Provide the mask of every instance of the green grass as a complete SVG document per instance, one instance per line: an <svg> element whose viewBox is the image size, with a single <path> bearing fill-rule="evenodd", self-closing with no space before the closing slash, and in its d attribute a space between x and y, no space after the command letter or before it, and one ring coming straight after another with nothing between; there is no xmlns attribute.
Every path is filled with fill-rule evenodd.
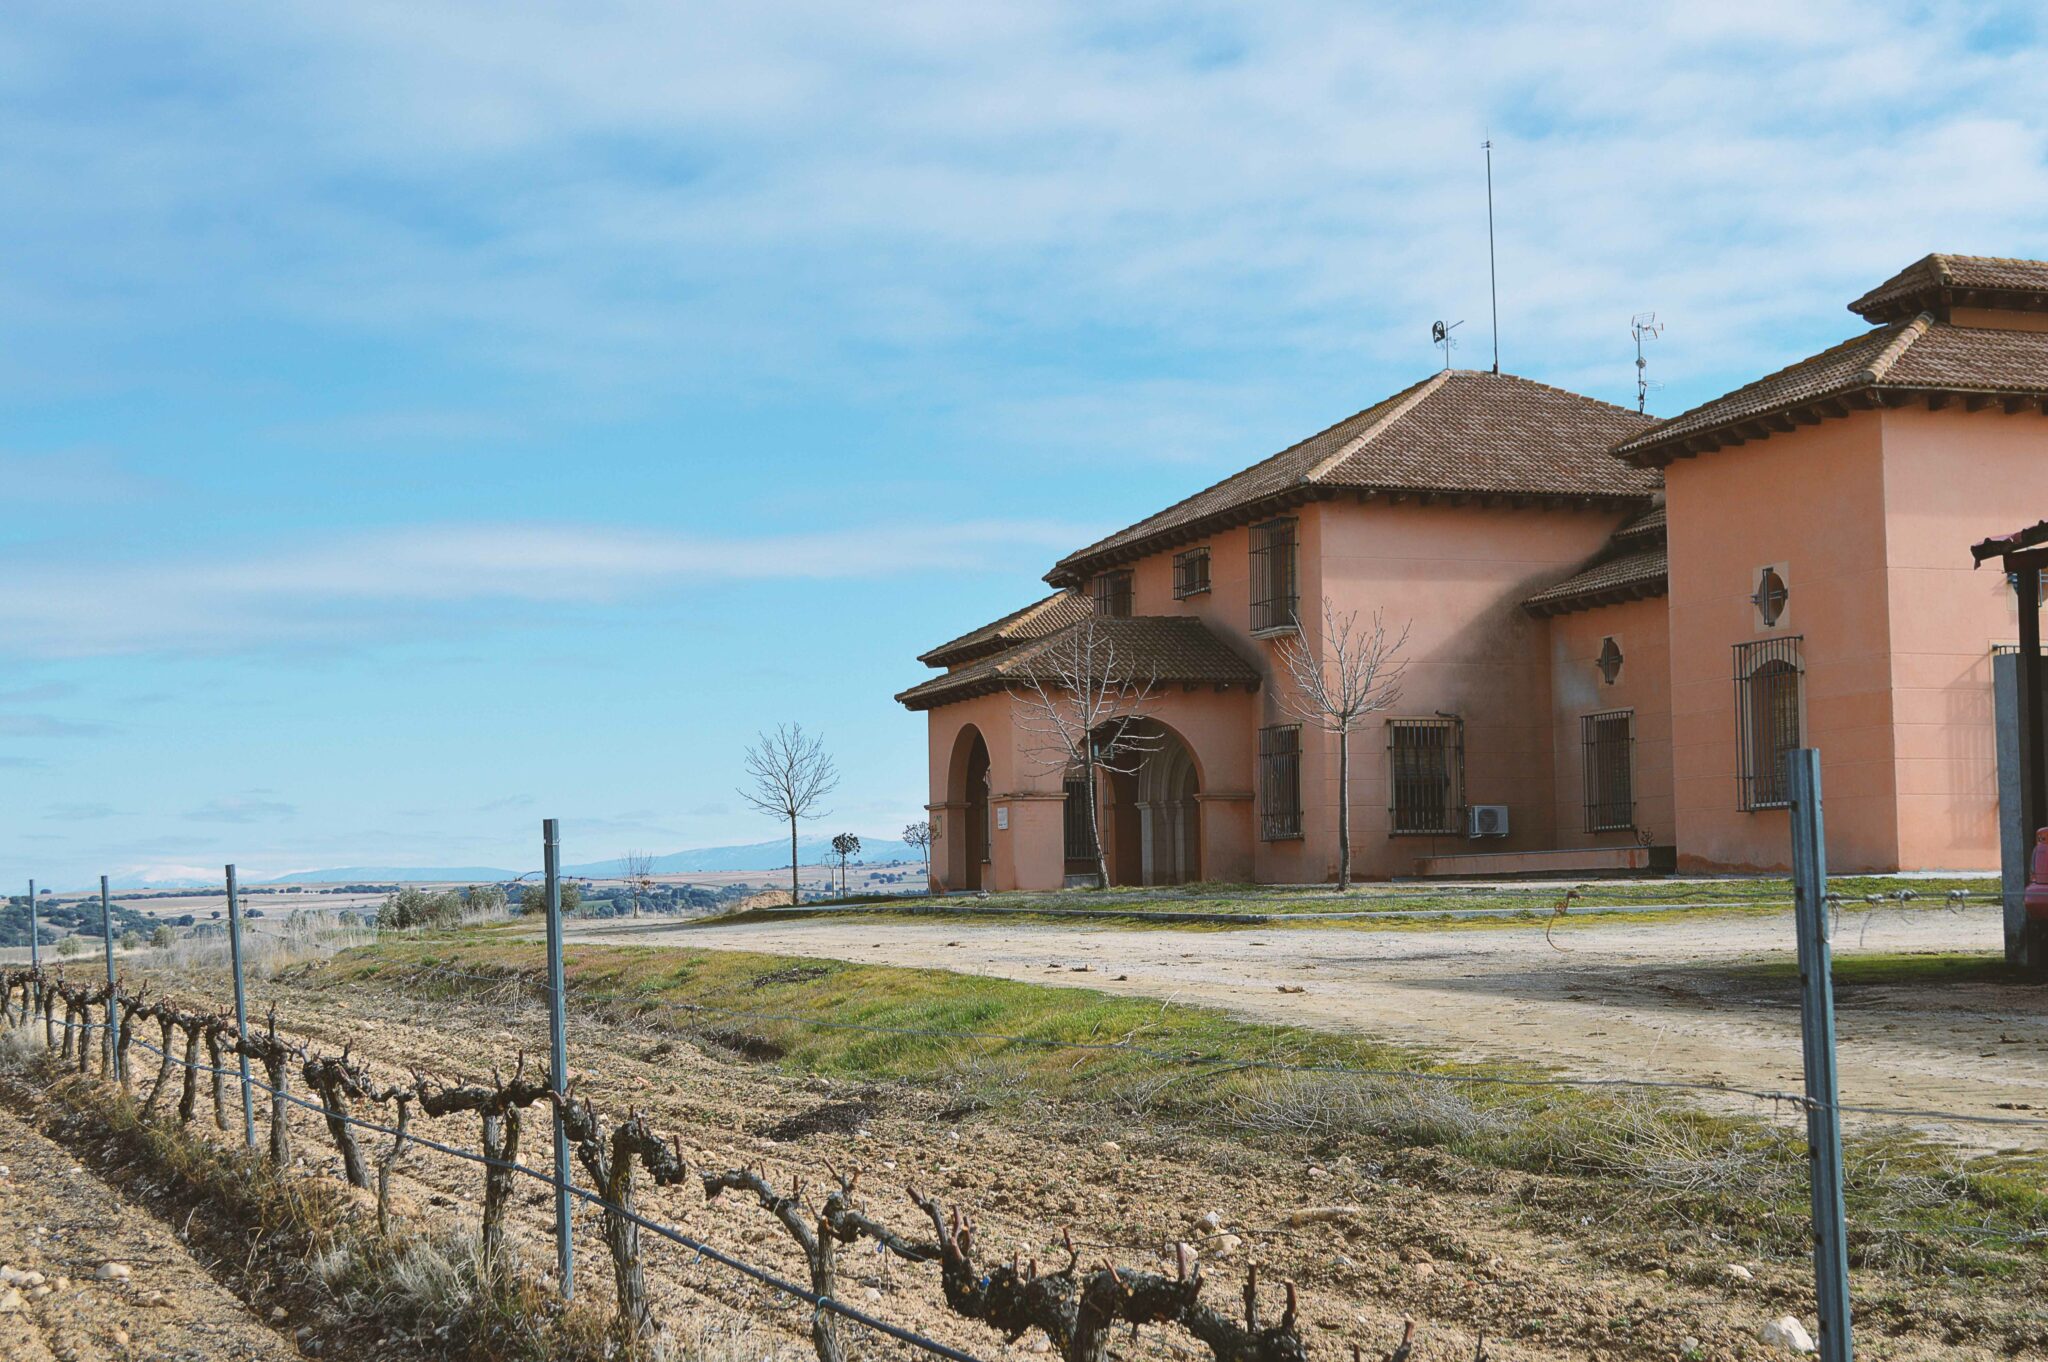
<svg viewBox="0 0 2048 1362"><path fill-rule="evenodd" d="M1486 929L1553 918L1567 890L1558 887L1367 883L1340 894L1331 886L1205 885L1000 893L981 898L919 896L792 909L760 908L693 922L692 926L786 920L822 915L903 915L942 921L974 921L995 914L1013 922L1069 922L1095 918L1118 926L1228 929L1301 925L1380 928ZM1699 911L1765 915L1790 908L1792 893L1789 879L1744 877L1706 880L1594 880L1575 884L1565 921L1653 922L1668 916L1659 909L1672 904ZM1995 894L1999 884L1994 877L1903 878L1855 875L1829 881L1853 911L1872 895L1884 896L1892 908L1926 909L1946 906L1950 891ZM1903 890L1915 896L1902 902L1889 897ZM1484 913L1474 917L1444 917L1443 913ZM1248 915L1261 921L1231 921Z"/></svg>
<svg viewBox="0 0 2048 1362"><path fill-rule="evenodd" d="M1858 954L1834 957L1832 975L1837 988L1868 986L1924 986L1933 988L1977 983L2016 984L2024 982L2021 972L2008 964L2002 955L1973 952L1927 952ZM1732 967L1723 972L1730 977L1750 977L1760 982L1796 984L1799 976L1797 962L1785 959Z"/></svg>
<svg viewBox="0 0 2048 1362"><path fill-rule="evenodd" d="M1689 1102L1628 1089L1582 1089L1273 1071L1271 1065L1419 1071L1477 1079L1542 1077L1538 1066L1459 1064L1366 1037L1241 1021L1220 1013L1072 987L1067 973L1044 985L946 972L737 952L578 944L566 959L572 1001L648 1028L671 1026L787 1069L864 1080L900 1079L955 1086L980 1106L1046 1099L1214 1135L1309 1145L1434 1146L1478 1165L1565 1177L1556 1211L1575 1218L1585 1209L1650 1227L1708 1227L1731 1240L1796 1254L1804 1231L1804 1135L1784 1124L1709 1112ZM1941 1261L1947 1271L1986 1277L2038 1274L2048 1261L2048 1154L1969 1159L1910 1133L1855 1134L1849 1142L1852 1239L1860 1260L1882 1263ZM474 989L474 982L435 980L433 966L538 980L542 947L493 931L386 944L336 957L324 976L353 984L378 979L407 994ZM1982 961L1944 967L1951 977L1973 977ZM1926 965L1892 965L1927 978Z"/></svg>

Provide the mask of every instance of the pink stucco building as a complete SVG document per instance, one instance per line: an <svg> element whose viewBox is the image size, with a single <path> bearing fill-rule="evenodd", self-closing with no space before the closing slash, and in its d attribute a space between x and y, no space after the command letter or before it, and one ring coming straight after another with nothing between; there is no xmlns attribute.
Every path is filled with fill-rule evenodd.
<svg viewBox="0 0 2048 1362"><path fill-rule="evenodd" d="M939 673L897 697L928 716L935 889L1051 888L1080 881L1093 866L1075 783L1028 730L1018 689L1063 630L1099 629L1154 682L1143 719L1155 741L1138 771L1103 781L1097 806L1112 881L1324 882L1337 875L1336 740L1289 712L1279 639L1321 648L1322 603L1408 625L1402 700L1351 738L1354 875L1782 867L1789 859L1781 755L1797 745L1822 750L1831 866L1840 871L1993 867L1999 858L1990 652L2016 636L2014 595L1998 574L1973 572L1967 547L1991 527L2031 518L2048 498L2048 263L1933 254L1850 304L1869 326L1850 340L1664 422L1507 374L1444 371L1054 564L1052 595L924 654Z"/></svg>

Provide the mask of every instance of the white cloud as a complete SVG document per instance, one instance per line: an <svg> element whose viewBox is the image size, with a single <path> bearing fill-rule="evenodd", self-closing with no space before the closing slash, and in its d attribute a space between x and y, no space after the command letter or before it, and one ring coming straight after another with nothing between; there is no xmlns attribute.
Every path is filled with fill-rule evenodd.
<svg viewBox="0 0 2048 1362"><path fill-rule="evenodd" d="M131 561L55 561L43 556L0 565L11 585L0 601L0 647L37 657L161 651L264 651L280 646L386 638L459 609L481 620L492 607L555 609L601 606L738 581L806 579L877 579L915 573L982 569L1023 549L1048 557L1091 538L1086 530L1041 521L877 525L808 534L718 538L560 525L425 526L351 536L239 556ZM0 735L63 736L100 730L47 716L0 714Z"/></svg>

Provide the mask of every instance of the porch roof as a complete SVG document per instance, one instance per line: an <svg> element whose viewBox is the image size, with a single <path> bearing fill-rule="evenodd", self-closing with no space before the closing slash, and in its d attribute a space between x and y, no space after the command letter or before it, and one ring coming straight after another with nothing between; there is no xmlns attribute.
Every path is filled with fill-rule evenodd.
<svg viewBox="0 0 2048 1362"><path fill-rule="evenodd" d="M1090 615L1094 604L1086 594L1075 591L1059 591L921 654L918 660L934 667L950 666L990 655L1030 639L1044 636Z"/></svg>
<svg viewBox="0 0 2048 1362"><path fill-rule="evenodd" d="M1092 627L1114 650L1119 663L1140 683L1257 687L1260 672L1193 617L1138 616L1126 618L1087 618L907 689L894 697L914 712L1001 691L1037 679L1052 680L1050 658L1059 641L1078 629Z"/></svg>
<svg viewBox="0 0 2048 1362"><path fill-rule="evenodd" d="M1277 513L1292 505L1339 494L1488 499L1517 504L1640 503L1661 483L1655 473L1629 468L1608 455L1615 442L1644 429L1651 421L1633 411L1513 375L1446 369L1226 479L1061 560L1046 577L1056 585L1076 585L1100 569Z"/></svg>
<svg viewBox="0 0 2048 1362"><path fill-rule="evenodd" d="M1665 504L1661 501L1619 527L1599 556L1575 574L1524 601L1524 609L1539 617L1549 617L1613 603L1664 595L1668 588L1668 563Z"/></svg>

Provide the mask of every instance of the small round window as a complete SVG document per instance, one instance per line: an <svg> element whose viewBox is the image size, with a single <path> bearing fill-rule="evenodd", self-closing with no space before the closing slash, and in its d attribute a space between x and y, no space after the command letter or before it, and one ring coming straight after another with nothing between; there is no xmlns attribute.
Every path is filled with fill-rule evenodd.
<svg viewBox="0 0 2048 1362"><path fill-rule="evenodd" d="M1753 600L1764 627L1774 627L1782 617L1789 595L1788 588L1779 573L1773 568L1766 568L1761 571Z"/></svg>
<svg viewBox="0 0 2048 1362"><path fill-rule="evenodd" d="M1615 637L1609 636L1604 638L1596 664L1606 684L1612 685L1616 682L1623 663L1623 655Z"/></svg>

